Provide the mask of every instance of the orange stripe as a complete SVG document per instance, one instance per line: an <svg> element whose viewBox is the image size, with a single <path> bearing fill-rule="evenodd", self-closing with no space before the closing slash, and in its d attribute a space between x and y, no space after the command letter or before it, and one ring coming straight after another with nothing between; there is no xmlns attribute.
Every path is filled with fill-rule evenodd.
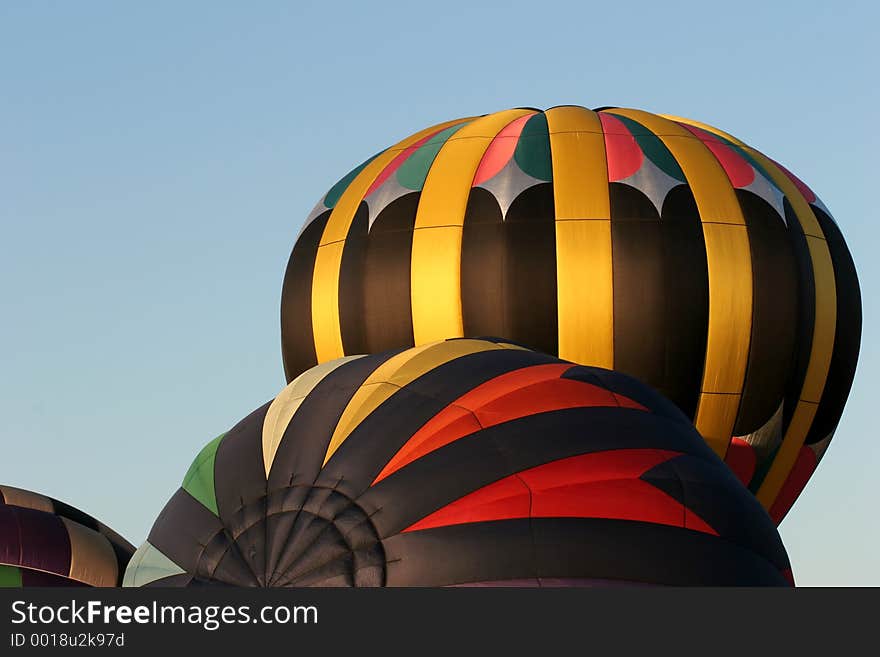
<svg viewBox="0 0 880 657"><path fill-rule="evenodd" d="M405 532L459 524L534 517L606 518L646 522L686 528L718 536L718 532L684 505L639 477L645 472L680 454L672 451L645 449L627 449L585 454L557 460L511 475L471 493L443 507L407 528Z"/></svg>
<svg viewBox="0 0 880 657"><path fill-rule="evenodd" d="M560 377L574 365L567 363L552 363L521 368L487 381L459 398L432 418L404 444L375 479L374 484L427 454L481 429L535 414L570 408L603 407L621 407L645 411L649 410L628 397L586 382Z"/></svg>

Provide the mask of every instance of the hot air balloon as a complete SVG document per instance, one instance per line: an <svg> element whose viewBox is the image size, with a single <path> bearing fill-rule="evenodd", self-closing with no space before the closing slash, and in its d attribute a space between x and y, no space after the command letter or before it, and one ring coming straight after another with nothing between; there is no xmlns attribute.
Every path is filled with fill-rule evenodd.
<svg viewBox="0 0 880 657"><path fill-rule="evenodd" d="M455 339L374 355L346 357L321 364L299 375L274 399L202 448L125 572L125 586L220 584L242 586L435 586L472 585L569 586L605 584L740 585L789 585L791 577L786 551L768 514L700 437L689 420L670 401L629 376L599 368L578 365L498 339Z"/></svg>
<svg viewBox="0 0 880 657"><path fill-rule="evenodd" d="M78 586L111 587L119 586L127 564L135 550L133 546L111 529L83 512L64 503L37 493L9 486L0 486L0 586L9 587L52 586Z"/></svg>
<svg viewBox="0 0 880 657"><path fill-rule="evenodd" d="M563 106L546 110L516 109L444 123L419 131L369 159L335 184L310 214L292 250L283 285L281 310L282 352L288 381L313 365L350 355L419 345L446 338L497 335L580 364L604 367L634 376L667 396L689 417L714 451L727 462L778 522L785 515L823 455L839 421L854 376L861 330L860 294L854 265L838 227L819 198L786 168L731 135L696 121L630 109Z"/></svg>

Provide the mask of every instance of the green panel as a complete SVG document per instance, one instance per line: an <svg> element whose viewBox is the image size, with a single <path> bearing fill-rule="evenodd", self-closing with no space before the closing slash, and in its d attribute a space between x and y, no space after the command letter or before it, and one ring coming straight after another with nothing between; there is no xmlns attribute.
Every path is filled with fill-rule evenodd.
<svg viewBox="0 0 880 657"><path fill-rule="evenodd" d="M351 171L334 185L326 194L323 203L326 208L334 208L339 199L357 175L373 160L384 151L380 152L369 158L360 165Z"/></svg>
<svg viewBox="0 0 880 657"><path fill-rule="evenodd" d="M6 565L0 565L0 588L18 588L22 587L22 578L20 568L16 566Z"/></svg>
<svg viewBox="0 0 880 657"><path fill-rule="evenodd" d="M517 165L527 174L537 179L548 182L552 180L552 161L548 126L546 117L542 112L534 115L526 122L516 146L514 156Z"/></svg>
<svg viewBox="0 0 880 657"><path fill-rule="evenodd" d="M214 486L214 465L216 453L220 443L225 435L225 432L207 444L200 452L195 459L184 477L182 488L190 494L215 514L218 515L218 511Z"/></svg>
<svg viewBox="0 0 880 657"><path fill-rule="evenodd" d="M401 164L396 173L397 180L400 185L408 189L418 191L422 190L429 170L437 154L443 145L454 133L468 123L464 122L445 129L439 132L417 149Z"/></svg>
<svg viewBox="0 0 880 657"><path fill-rule="evenodd" d="M671 177L684 183L688 182L678 163L660 138L639 123L627 117L612 113L614 117L621 121L633 136L643 152L658 168Z"/></svg>

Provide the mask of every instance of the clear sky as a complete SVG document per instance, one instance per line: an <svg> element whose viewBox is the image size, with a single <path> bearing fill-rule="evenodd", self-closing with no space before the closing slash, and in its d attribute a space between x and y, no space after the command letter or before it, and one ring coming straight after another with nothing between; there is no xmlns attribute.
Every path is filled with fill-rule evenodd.
<svg viewBox="0 0 880 657"><path fill-rule="evenodd" d="M44 2L0 2L0 481L55 496L94 514L139 545L201 446L278 392L284 384L280 355L279 300L284 269L299 226L314 204L337 179L372 153L423 127L451 118L519 106L616 105L687 116L724 128L788 166L808 182L830 208L848 240L861 280L864 316L861 358L852 395L830 451L781 529L799 584L879 585L877 386L880 369L875 291L880 283L878 247L878 56L876 2L778 2L472 2Z"/></svg>

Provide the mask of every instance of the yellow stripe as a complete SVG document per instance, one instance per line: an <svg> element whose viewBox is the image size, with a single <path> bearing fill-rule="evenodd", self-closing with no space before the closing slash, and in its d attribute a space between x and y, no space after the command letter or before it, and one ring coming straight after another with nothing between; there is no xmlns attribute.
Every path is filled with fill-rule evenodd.
<svg viewBox="0 0 880 657"><path fill-rule="evenodd" d="M610 112L633 119L658 135L680 165L694 196L703 226L709 278L709 316L706 353L700 399L694 424L709 444L723 459L730 441L743 389L750 342L752 315L752 280L751 259L745 219L733 189L722 167L708 148L683 127L661 117L637 110L614 110Z"/></svg>
<svg viewBox="0 0 880 657"><path fill-rule="evenodd" d="M788 176L768 158L730 134L709 125L686 118L670 117L678 121L699 127L722 137L743 148L770 176L772 180L788 199L806 236L814 273L816 314L814 323L810 357L804 383L791 421L772 465L757 494L759 500L765 508L770 508L789 475L811 426L823 391L830 363L836 326L836 286L831 258L823 232L809 204Z"/></svg>
<svg viewBox="0 0 880 657"><path fill-rule="evenodd" d="M700 128L723 138L740 147L750 155L767 173L776 186L785 194L792 206L805 234L824 240L824 234L807 201L787 175L767 157L734 136L713 126L690 119L679 117L668 117L674 120ZM785 190L791 190L791 194Z"/></svg>
<svg viewBox="0 0 880 657"><path fill-rule="evenodd" d="M366 192L385 167L403 150L429 134L471 119L462 118L428 128L408 137L375 158L357 175L336 203L323 232L315 261L312 288L312 320L314 340L318 363L332 360L344 356L339 315L339 283L343 246L355 214Z"/></svg>
<svg viewBox="0 0 880 657"><path fill-rule="evenodd" d="M297 377L286 386L274 399L267 410L262 427L262 447L265 473L267 478L281 441L290 422L305 398L326 376L343 364L363 357L362 354L343 358L320 364L308 370Z"/></svg>
<svg viewBox="0 0 880 657"><path fill-rule="evenodd" d="M572 219L589 219L610 220L610 204L604 138L600 120L596 113L583 107L567 106L549 109L545 113L549 130L553 170L554 198L557 220Z"/></svg>
<svg viewBox="0 0 880 657"><path fill-rule="evenodd" d="M824 388L832 355L836 325L836 286L833 267L829 250L818 222L809 204L788 176L764 155L749 147L745 147L748 152L767 172L789 201L805 233L813 268L815 292L815 316L810 354L806 375L793 416L773 463L756 495L765 508L771 507L790 472L812 424L816 409Z"/></svg>
<svg viewBox="0 0 880 657"><path fill-rule="evenodd" d="M460 339L430 343L409 349L394 356L384 363L371 374L354 394L343 412L331 438L323 463L325 464L356 427L393 394L419 377L443 364L469 354L511 347L481 340L464 340Z"/></svg>
<svg viewBox="0 0 880 657"><path fill-rule="evenodd" d="M613 369L613 283L611 222L599 220L570 220L556 222L556 253L559 357L581 364Z"/></svg>
<svg viewBox="0 0 880 657"><path fill-rule="evenodd" d="M582 107L565 106L551 109L546 112L550 136L556 221L556 256L559 357L582 364L613 368L613 278L609 188L603 131L597 114Z"/></svg>
<svg viewBox="0 0 880 657"><path fill-rule="evenodd" d="M328 245L320 246L316 254L312 286L312 326L317 362L321 363L341 357L345 354L342 343L339 309L339 280L344 242L337 242Z"/></svg>
<svg viewBox="0 0 880 657"><path fill-rule="evenodd" d="M487 147L500 130L516 118L533 112L529 110L507 110L476 119L456 132L442 147L429 170L418 206L413 237L411 268L411 294L414 337L416 345L447 338L463 336L463 325L461 303L461 246L465 211L475 172Z"/></svg>
<svg viewBox="0 0 880 657"><path fill-rule="evenodd" d="M800 396L803 401L816 403L820 401L826 382L833 350L836 327L836 282L830 253L826 240L807 235L807 242L812 261L816 299L816 309L809 363Z"/></svg>

